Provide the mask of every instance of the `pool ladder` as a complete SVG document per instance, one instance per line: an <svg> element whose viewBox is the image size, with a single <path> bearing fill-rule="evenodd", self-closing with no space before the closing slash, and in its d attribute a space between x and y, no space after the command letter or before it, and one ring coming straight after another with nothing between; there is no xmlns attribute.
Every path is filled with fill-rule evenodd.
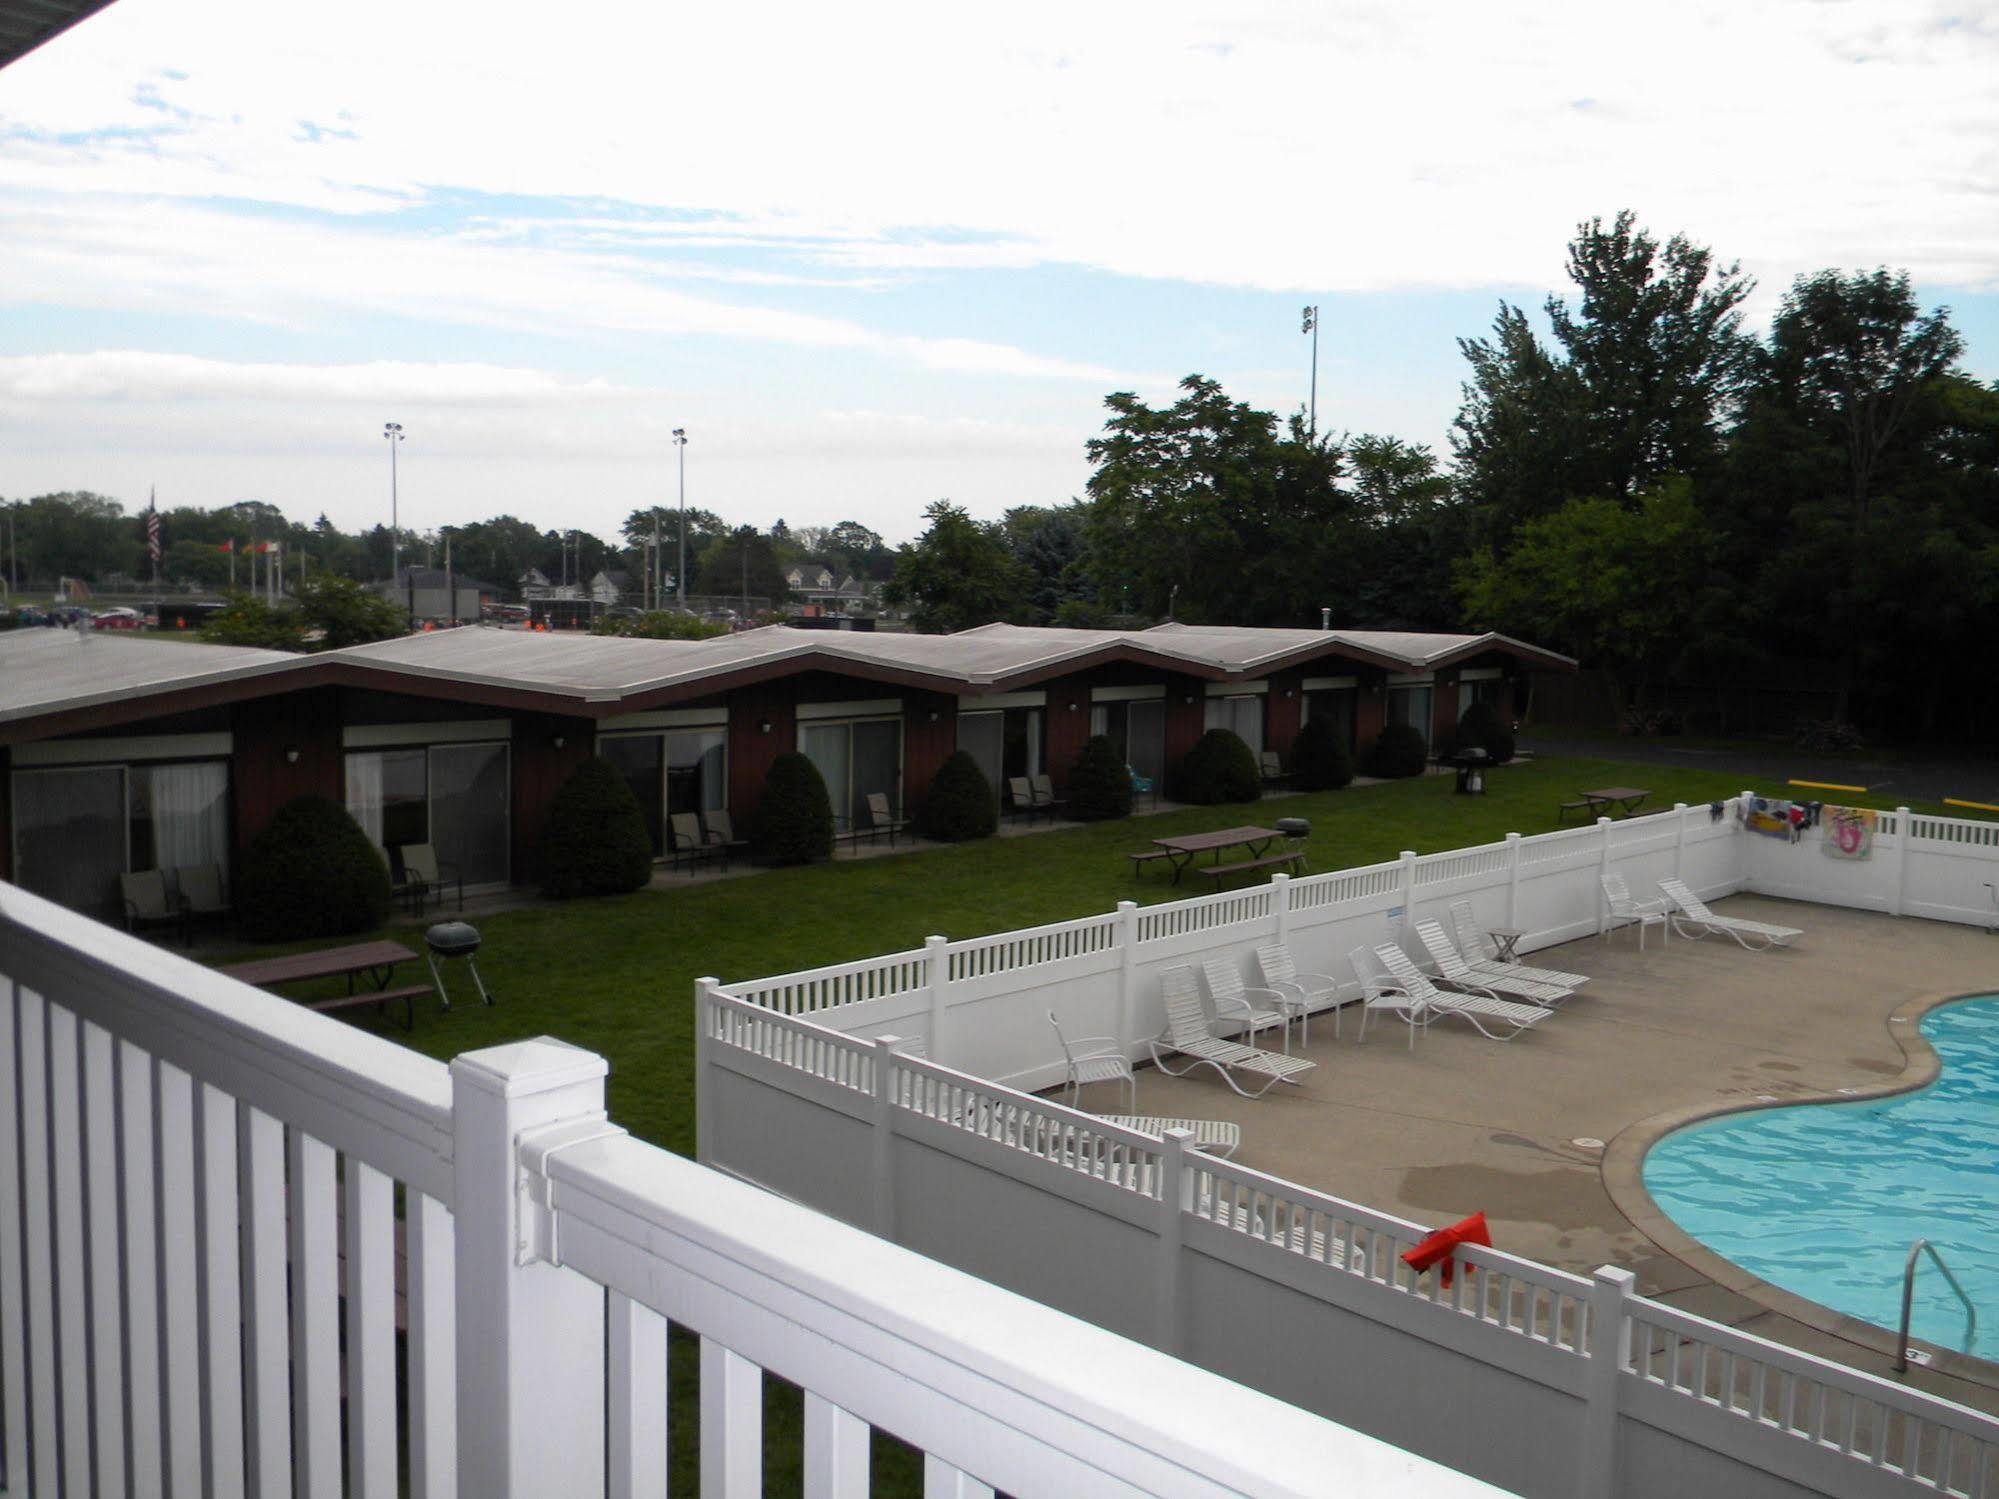
<svg viewBox="0 0 1999 1499"><path fill-rule="evenodd" d="M1926 1252L1965 1308L1967 1321L1962 1350L1969 1353L1975 1343L1977 1310L1961 1284L1927 1238L1918 1238L1912 1244L1907 1258L1903 1280L1900 1323L1897 1341L1898 1357L1892 1368L1897 1372L1906 1372L1909 1367L1909 1342L1914 1282L1920 1256Z"/></svg>

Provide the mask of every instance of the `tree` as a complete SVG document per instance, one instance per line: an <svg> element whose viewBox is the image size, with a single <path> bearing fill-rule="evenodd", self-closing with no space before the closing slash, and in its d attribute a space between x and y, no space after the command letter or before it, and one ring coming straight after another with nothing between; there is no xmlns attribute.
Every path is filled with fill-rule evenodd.
<svg viewBox="0 0 1999 1499"><path fill-rule="evenodd" d="M1008 510L1000 525L1009 547L1027 575L1027 598L1033 623L1049 623L1066 603L1089 601L1093 593L1083 573L1085 517L1080 504L1062 506L1019 506Z"/></svg>
<svg viewBox="0 0 1999 1499"><path fill-rule="evenodd" d="M298 612L293 608L273 606L259 597L240 592L231 594L225 607L209 618L200 631L202 639L211 643L290 651L304 650L304 624Z"/></svg>
<svg viewBox="0 0 1999 1499"><path fill-rule="evenodd" d="M855 521L843 520L825 531L819 546L813 549L828 554L829 563L837 559L840 571L866 581L885 581L894 569L896 554L878 533Z"/></svg>
<svg viewBox="0 0 1999 1499"><path fill-rule="evenodd" d="M351 579L328 573L310 576L297 590L298 613L304 635L316 638L314 649L329 650L398 637L408 632L403 608Z"/></svg>
<svg viewBox="0 0 1999 1499"><path fill-rule="evenodd" d="M695 586L689 591L716 598L743 597L766 599L775 606L790 597L788 586L769 539L756 533L753 527L745 526L712 541L702 555Z"/></svg>
<svg viewBox="0 0 1999 1499"><path fill-rule="evenodd" d="M654 610L635 616L607 616L596 621L591 628L592 634L662 640L698 640L716 637L728 633L726 624L709 622L693 615L671 610Z"/></svg>
<svg viewBox="0 0 1999 1499"><path fill-rule="evenodd" d="M554 898L625 893L644 887L652 875L652 850L644 815L626 780L607 760L594 756L581 761L550 801L541 845L542 893Z"/></svg>
<svg viewBox="0 0 1999 1499"><path fill-rule="evenodd" d="M948 633L996 621L1019 622L1027 609L1028 572L1014 556L1000 527L973 520L963 508L941 499L926 507L927 529L917 541L903 548L882 597L893 607L909 606L914 627L925 633Z"/></svg>

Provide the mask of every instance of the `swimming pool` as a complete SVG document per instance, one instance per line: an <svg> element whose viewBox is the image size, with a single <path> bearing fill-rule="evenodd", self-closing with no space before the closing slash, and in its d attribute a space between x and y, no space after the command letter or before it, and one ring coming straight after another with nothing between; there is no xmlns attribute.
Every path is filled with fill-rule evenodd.
<svg viewBox="0 0 1999 1499"><path fill-rule="evenodd" d="M1768 1282L1837 1310L1892 1329L1899 1323L1901 1282L1909 1247L1916 1237L1930 1238L1977 1306L1981 1325L1976 1354L1991 1359L1999 1345L1999 994L1944 1005L1923 1016L1920 1028L1942 1063L1937 1082L1914 1093L1863 1102L1768 1109L1726 1116L1676 1132L1655 1145L1644 1160L1643 1183L1655 1202L1689 1235ZM1927 1259L1918 1271L1913 1321L1915 1335L1947 1348L1963 1348L1964 1308Z"/></svg>

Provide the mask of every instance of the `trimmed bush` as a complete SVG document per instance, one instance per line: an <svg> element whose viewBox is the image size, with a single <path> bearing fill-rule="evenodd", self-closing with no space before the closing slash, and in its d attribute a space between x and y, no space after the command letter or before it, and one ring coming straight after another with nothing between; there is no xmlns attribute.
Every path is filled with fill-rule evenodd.
<svg viewBox="0 0 1999 1499"><path fill-rule="evenodd" d="M372 931L388 918L393 894L387 862L345 808L328 798L307 795L285 803L251 844L234 878L239 916L245 934L264 941L292 941Z"/></svg>
<svg viewBox="0 0 1999 1499"><path fill-rule="evenodd" d="M1421 732L1410 724L1389 724L1384 727L1368 754L1365 767L1370 776L1385 779L1408 778L1422 775L1427 763L1427 748Z"/></svg>
<svg viewBox="0 0 1999 1499"><path fill-rule="evenodd" d="M1509 721L1503 720L1491 704L1480 702L1469 707L1460 717L1455 738L1455 745L1458 750L1475 747L1485 749L1492 764L1502 764L1512 759L1515 752L1515 744Z"/></svg>
<svg viewBox="0 0 1999 1499"><path fill-rule="evenodd" d="M917 821L919 830L926 838L949 842L967 841L992 836L998 827L998 811L994 789L975 759L967 751L959 750L945 760L934 777Z"/></svg>
<svg viewBox="0 0 1999 1499"><path fill-rule="evenodd" d="M1354 766L1338 722L1328 715L1308 719L1294 740L1291 751L1292 784L1300 791L1313 791L1344 788L1353 780Z"/></svg>
<svg viewBox="0 0 1999 1499"><path fill-rule="evenodd" d="M1209 729L1181 761L1173 793L1174 800L1200 805L1257 801L1263 794L1258 760L1241 738L1227 729Z"/></svg>
<svg viewBox="0 0 1999 1499"><path fill-rule="evenodd" d="M542 842L542 892L555 898L627 893L648 884L652 873L651 842L642 810L624 778L605 760L594 756L579 764L552 799Z"/></svg>
<svg viewBox="0 0 1999 1499"><path fill-rule="evenodd" d="M1130 771L1108 737L1099 735L1088 740L1071 767L1067 789L1066 817L1079 821L1109 820L1129 816L1132 807L1133 791Z"/></svg>
<svg viewBox="0 0 1999 1499"><path fill-rule="evenodd" d="M807 863L832 856L833 820L827 788L816 766L803 753L789 752L774 757L752 822L751 841L754 856L762 863L780 865Z"/></svg>

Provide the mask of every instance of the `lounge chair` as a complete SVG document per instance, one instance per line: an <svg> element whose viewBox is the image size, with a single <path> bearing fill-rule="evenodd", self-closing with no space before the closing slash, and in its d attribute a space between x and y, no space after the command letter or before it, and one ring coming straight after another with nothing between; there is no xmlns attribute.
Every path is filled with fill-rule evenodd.
<svg viewBox="0 0 1999 1499"><path fill-rule="evenodd" d="M1241 1138L1240 1126L1230 1121L1152 1116L1120 1115L1096 1115L1105 1123L1136 1131L1162 1137L1168 1129L1186 1130L1194 1135L1194 1149L1222 1158L1229 1158L1239 1146Z"/></svg>
<svg viewBox="0 0 1999 1499"><path fill-rule="evenodd" d="M1245 1097L1260 1097L1280 1082L1296 1082L1301 1075L1314 1069L1316 1063L1216 1038L1191 967L1179 964L1162 974L1162 993L1168 1022L1163 1033L1148 1042L1155 1064L1168 1075L1179 1076L1203 1065L1212 1067L1233 1090ZM1264 1079L1257 1091L1251 1093L1235 1080L1234 1072ZM1178 1055L1188 1058L1187 1065L1176 1070L1165 1059Z"/></svg>
<svg viewBox="0 0 1999 1499"><path fill-rule="evenodd" d="M1285 997L1294 1006L1301 1025L1301 1042L1309 1045L1309 1014L1315 1004L1325 1003L1333 1010L1337 1037L1340 1032L1339 980L1328 974L1299 971L1287 944L1277 943L1257 948L1255 954L1260 976L1265 987Z"/></svg>
<svg viewBox="0 0 1999 1499"><path fill-rule="evenodd" d="M1786 945L1804 934L1802 930L1739 918L1719 916L1711 912L1700 898L1681 879L1660 880L1659 886L1675 908L1669 913L1671 927L1682 935L1699 939L1711 933L1721 933L1730 936L1746 949L1759 950Z"/></svg>
<svg viewBox="0 0 1999 1499"><path fill-rule="evenodd" d="M1643 951L1646 927L1657 925L1662 929L1662 943L1669 940L1670 926L1668 918L1670 902L1663 900L1640 902L1633 897L1624 876L1614 873L1600 875L1599 881L1606 903L1608 916L1602 935L1607 941L1612 931L1623 925L1637 925L1639 932L1639 947Z"/></svg>
<svg viewBox="0 0 1999 1499"><path fill-rule="evenodd" d="M179 927L185 941L186 931L184 916L177 902L169 894L164 870L155 869L120 874L119 879L124 918L128 931L136 933L148 928L163 926Z"/></svg>
<svg viewBox="0 0 1999 1499"><path fill-rule="evenodd" d="M1136 1108L1136 1082L1134 1072L1117 1039L1113 1037L1080 1037L1073 1041L1067 1038L1055 1013L1051 1010L1048 1015L1064 1056L1071 1107L1076 1105L1081 1084L1103 1081L1118 1081L1125 1086L1132 1109Z"/></svg>
<svg viewBox="0 0 1999 1499"><path fill-rule="evenodd" d="M1475 970L1494 964L1501 964L1497 946L1487 931L1478 924L1471 901L1462 899L1451 902L1449 909L1457 947ZM1534 980L1573 989L1581 987L1589 981L1589 976L1514 962L1501 965L1515 977Z"/></svg>
<svg viewBox="0 0 1999 1499"><path fill-rule="evenodd" d="M1219 1024L1237 1022L1243 1028L1236 1033L1254 1043L1258 1032L1276 1026L1282 1028L1284 1053L1289 1056L1289 1024L1295 1004L1279 991L1247 986L1232 960L1210 957L1202 962L1203 978ZM1253 1000L1253 996L1271 1003L1262 1006Z"/></svg>
<svg viewBox="0 0 1999 1499"><path fill-rule="evenodd" d="M908 828L908 819L896 817L892 812L886 792L870 792L865 798L870 820L868 830L872 841L877 841L884 831L889 837L892 848L895 844L897 835Z"/></svg>
<svg viewBox="0 0 1999 1499"><path fill-rule="evenodd" d="M1428 920L1416 923L1415 929L1441 981L1450 987L1499 996L1507 996L1550 1008L1571 997L1574 989L1499 975L1485 969L1474 970L1457 950L1439 923Z"/></svg>
<svg viewBox="0 0 1999 1499"><path fill-rule="evenodd" d="M221 867L213 863L195 866L182 866L175 871L175 883L183 917L190 922L197 919L227 920L232 911L226 894Z"/></svg>
<svg viewBox="0 0 1999 1499"><path fill-rule="evenodd" d="M1547 1018L1553 1012L1540 1006L1501 999L1489 993L1441 990L1422 972L1398 944L1384 943L1372 950L1407 997L1424 1005L1428 1024L1442 1018L1463 1018L1488 1039L1508 1041Z"/></svg>

